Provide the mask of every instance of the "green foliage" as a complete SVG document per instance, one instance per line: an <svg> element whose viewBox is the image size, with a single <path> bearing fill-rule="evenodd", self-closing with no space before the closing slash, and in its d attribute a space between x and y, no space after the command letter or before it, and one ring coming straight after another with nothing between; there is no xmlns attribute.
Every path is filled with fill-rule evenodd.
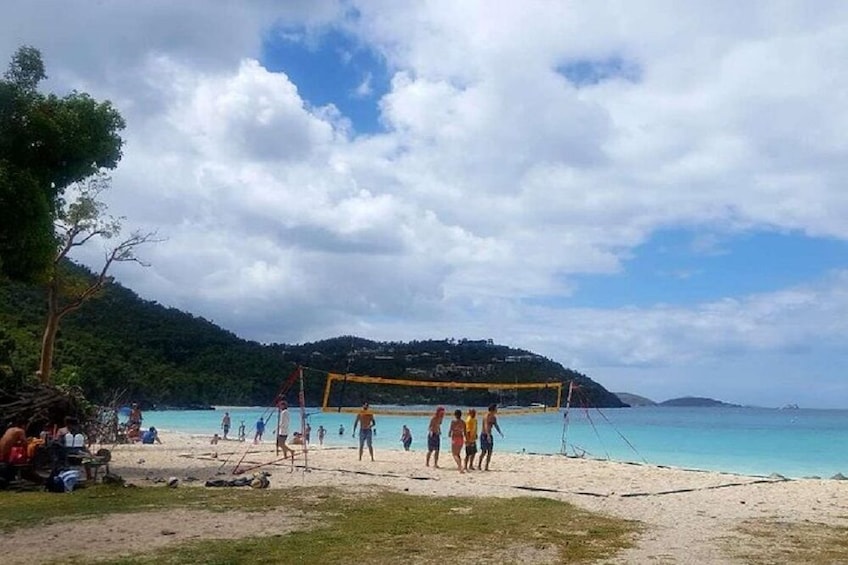
<svg viewBox="0 0 848 565"><path fill-rule="evenodd" d="M299 365L307 366L305 386L307 404L320 406L327 371L389 377L469 382L519 382L576 381L594 407L622 406L618 398L587 377L530 352L491 343L486 340L437 340L383 343L348 336L299 345L267 345L244 340L202 318L140 298L119 284L112 284L64 320L57 337L54 367L61 380L77 383L92 401L108 401L117 390L146 405L188 406L218 404L245 405L270 405L285 378ZM46 307L43 290L20 283L0 281L0 329L6 334L6 357L18 373L32 374L37 366ZM392 387L372 387L362 392L351 386L342 402L349 405L366 398L375 403L430 403L432 389L396 390ZM485 390L460 393L454 400L481 407L491 402L526 404L539 401L554 401L528 392L502 398ZM68 261L61 266L73 278L88 281L95 275Z"/></svg>
<svg viewBox="0 0 848 565"><path fill-rule="evenodd" d="M40 52L33 47L21 47L12 58L9 68L0 82L0 274L16 280L36 281L41 279L54 256L56 243L53 234L53 224L65 187L90 176L103 168L114 169L121 157L122 140L119 133L125 126L123 119L110 102L98 102L85 93L74 92L62 97L37 92L38 85L46 76Z"/></svg>

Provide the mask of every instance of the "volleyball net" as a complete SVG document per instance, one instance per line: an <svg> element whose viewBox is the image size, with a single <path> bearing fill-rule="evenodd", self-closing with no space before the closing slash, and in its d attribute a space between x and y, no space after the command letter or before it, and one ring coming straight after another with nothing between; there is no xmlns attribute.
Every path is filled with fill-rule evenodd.
<svg viewBox="0 0 848 565"><path fill-rule="evenodd" d="M391 378L348 374L328 373L321 408L323 412L357 412L364 402L368 402L372 413L392 415L431 415L435 405L445 406L450 413L453 409L484 408L492 403L498 405L500 415L541 413L560 410L562 398L562 382L536 382L490 383L437 381Z"/></svg>

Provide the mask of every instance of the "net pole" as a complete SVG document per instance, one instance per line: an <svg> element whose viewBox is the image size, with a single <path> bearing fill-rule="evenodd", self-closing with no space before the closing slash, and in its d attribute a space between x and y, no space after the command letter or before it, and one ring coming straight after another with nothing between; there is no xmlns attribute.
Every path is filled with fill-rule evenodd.
<svg viewBox="0 0 848 565"><path fill-rule="evenodd" d="M561 442L561 455L567 455L567 438L568 418L568 414L570 407L572 398L573 386L573 381L569 381L569 386L564 414L562 435Z"/></svg>
<svg viewBox="0 0 848 565"><path fill-rule="evenodd" d="M304 471L308 471L308 441L306 441L306 416L305 395L305 391L303 371L302 367L299 367L299 401L301 412L301 434L304 458Z"/></svg>
<svg viewBox="0 0 848 565"><path fill-rule="evenodd" d="M277 412L277 424L274 436L275 450L275 455L279 456L280 447L279 444L279 436L281 421L281 411L279 399L276 404Z"/></svg>

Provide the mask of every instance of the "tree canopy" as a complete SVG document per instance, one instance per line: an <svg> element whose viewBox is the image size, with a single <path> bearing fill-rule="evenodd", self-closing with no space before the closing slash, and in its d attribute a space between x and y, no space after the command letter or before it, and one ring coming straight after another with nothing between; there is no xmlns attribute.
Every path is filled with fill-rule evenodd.
<svg viewBox="0 0 848 565"><path fill-rule="evenodd" d="M85 93L73 92L64 96L39 93L38 86L46 77L45 68L39 50L25 45L17 50L0 84L0 274L15 280L34 282L42 280L55 256L54 222L65 188L102 170L115 168L121 157L122 139L119 134L125 127L124 119L109 101L99 102Z"/></svg>
<svg viewBox="0 0 848 565"><path fill-rule="evenodd" d="M308 405L320 405L326 377L325 371L410 379L479 382L519 382L574 381L583 387L584 395L594 407L623 406L619 399L589 378L542 356L483 340L431 340L407 342L377 342L350 336L297 345L273 344L267 345L245 340L199 317L143 299L114 282L64 321L56 337L55 382L80 386L92 402L109 401L115 391L126 391L127 396L146 405L192 406L200 404L269 405L287 376L298 364L307 366L305 393ZM45 308L42 290L24 284L0 281L0 366L5 358L12 370L2 388L20 383L28 369L37 365ZM397 390L393 387L372 387L365 391L349 385L342 398L333 397L331 404L356 402L429 403L430 390ZM454 398L480 405L498 401L469 391ZM542 401L531 393L504 397L503 401L510 404ZM69 262L64 267L93 282L97 275Z"/></svg>

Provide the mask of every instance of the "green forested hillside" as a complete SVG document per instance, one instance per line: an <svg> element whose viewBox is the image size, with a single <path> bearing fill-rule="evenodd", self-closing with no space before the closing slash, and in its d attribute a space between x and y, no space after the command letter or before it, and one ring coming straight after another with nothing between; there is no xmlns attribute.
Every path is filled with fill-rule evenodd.
<svg viewBox="0 0 848 565"><path fill-rule="evenodd" d="M141 299L130 290L114 283L101 295L64 319L59 332L54 366L56 382L79 384L92 401L105 401L118 390L147 405L185 406L203 404L259 405L271 403L284 378L299 364L307 367L305 380L307 403L320 405L326 371L419 379L472 382L539 382L575 380L582 385L583 396L596 406L621 406L619 399L588 378L541 356L485 341L438 340L403 343L380 343L353 337L343 337L299 345L267 345L244 340L202 318ZM0 387L13 388L36 370L44 312L44 294L39 288L4 281L0 283ZM437 389L400 389L351 385L334 391L332 401L347 404L368 399L372 402L419 403L438 402ZM464 403L482 405L492 402L508 404L551 403L553 397L537 392L523 394L466 391L461 393Z"/></svg>

